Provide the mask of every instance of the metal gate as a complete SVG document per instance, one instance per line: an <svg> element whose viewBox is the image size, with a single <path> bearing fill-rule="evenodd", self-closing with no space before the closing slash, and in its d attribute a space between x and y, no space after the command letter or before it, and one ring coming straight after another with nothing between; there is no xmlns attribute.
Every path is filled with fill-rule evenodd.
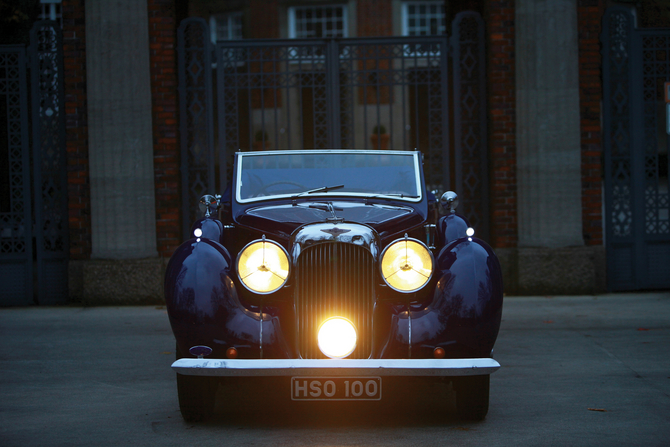
<svg viewBox="0 0 670 447"><path fill-rule="evenodd" d="M182 178L183 229L185 238L197 211L197 200L204 192L225 191L234 151L245 150L335 148L422 150L424 157L426 178L429 189L440 193L448 189L458 190L463 206L461 210L484 237L488 234L484 29L480 15L466 11L455 18L451 40L445 36L335 39L219 41L212 46L205 20L194 18L183 20L179 30L179 71Z"/></svg>
<svg viewBox="0 0 670 447"><path fill-rule="evenodd" d="M32 28L30 46L0 46L0 182L0 289L0 306L33 304L36 297L38 304L55 304L67 301L68 233L65 133L61 31L55 22L39 21Z"/></svg>
<svg viewBox="0 0 670 447"><path fill-rule="evenodd" d="M666 110L663 87L665 82L670 82L670 29L636 29L635 14L630 8L610 7L604 17L602 38L603 46L605 177L605 216L608 280L609 290L623 290L665 288L670 287L670 233L668 179L668 151L670 140L666 132Z"/></svg>

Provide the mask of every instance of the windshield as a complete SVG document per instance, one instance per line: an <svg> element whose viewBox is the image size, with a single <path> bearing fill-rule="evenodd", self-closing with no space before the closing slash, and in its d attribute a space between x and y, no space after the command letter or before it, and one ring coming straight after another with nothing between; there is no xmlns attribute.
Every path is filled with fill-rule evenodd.
<svg viewBox="0 0 670 447"><path fill-rule="evenodd" d="M386 196L416 202L421 200L421 190L419 170L419 152L373 151L286 151L284 152L254 152L238 154L237 181L236 197L238 202L245 203L274 197L317 196L330 194L368 197L373 196Z"/></svg>

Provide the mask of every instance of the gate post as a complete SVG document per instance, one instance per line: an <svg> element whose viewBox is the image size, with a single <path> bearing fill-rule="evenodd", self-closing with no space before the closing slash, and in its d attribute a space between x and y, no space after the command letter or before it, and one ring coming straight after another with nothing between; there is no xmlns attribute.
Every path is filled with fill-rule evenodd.
<svg viewBox="0 0 670 447"><path fill-rule="evenodd" d="M49 304L64 303L68 301L68 269L69 247L67 171L66 145L65 136L64 79L62 44L62 33L56 22L44 20L36 22L30 33L33 146L35 237L37 260L37 295L39 304Z"/></svg>
<svg viewBox="0 0 670 447"><path fill-rule="evenodd" d="M607 251L607 276L608 290L623 290L635 288L636 256L634 238L634 210L632 177L633 171L632 142L633 120L631 104L633 100L631 59L632 53L632 37L635 22L633 14L629 8L614 6L607 9L603 20L602 43L603 65L603 109L604 127L603 135L605 163L605 223Z"/></svg>
<svg viewBox="0 0 670 447"><path fill-rule="evenodd" d="M182 191L181 195L182 207L182 229L184 239L190 238L190 226L197 215L199 198L206 193L215 194L215 161L212 95L212 51L209 28L204 19L198 18L189 18L182 21L178 30L178 83L179 95Z"/></svg>
<svg viewBox="0 0 670 447"><path fill-rule="evenodd" d="M457 14L452 24L453 33L451 42L453 59L454 97L455 169L456 182L454 187L461 198L464 214L478 231L478 235L488 241L489 231L488 198L489 194L487 158L486 87L486 74L484 44L484 23L480 15L473 11L465 11Z"/></svg>

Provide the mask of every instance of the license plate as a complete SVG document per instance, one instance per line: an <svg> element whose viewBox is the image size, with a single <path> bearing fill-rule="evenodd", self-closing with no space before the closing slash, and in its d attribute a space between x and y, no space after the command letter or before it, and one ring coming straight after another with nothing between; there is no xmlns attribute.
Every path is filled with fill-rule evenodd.
<svg viewBox="0 0 670 447"><path fill-rule="evenodd" d="M292 377L291 382L291 396L292 400L331 400L335 401L358 400L381 400L382 390L381 391L382 384L381 377Z"/></svg>

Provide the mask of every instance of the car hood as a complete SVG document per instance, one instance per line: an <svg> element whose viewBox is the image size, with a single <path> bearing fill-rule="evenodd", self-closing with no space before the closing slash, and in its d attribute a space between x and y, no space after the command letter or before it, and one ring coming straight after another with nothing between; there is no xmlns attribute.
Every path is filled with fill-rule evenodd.
<svg viewBox="0 0 670 447"><path fill-rule="evenodd" d="M238 223L255 229L272 233L279 233L290 234L297 228L309 223L340 222L358 223L367 225L373 228L379 233L392 233L420 224L424 219L413 207L409 206L340 201L314 201L300 202L296 204L286 204L268 205L249 208L242 214L237 217Z"/></svg>

